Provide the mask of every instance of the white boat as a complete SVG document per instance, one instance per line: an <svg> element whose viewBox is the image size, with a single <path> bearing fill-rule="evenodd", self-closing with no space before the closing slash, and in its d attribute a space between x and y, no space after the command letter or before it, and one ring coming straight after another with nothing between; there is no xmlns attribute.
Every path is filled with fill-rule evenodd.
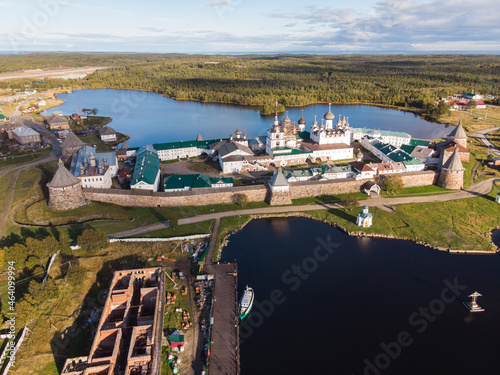
<svg viewBox="0 0 500 375"><path fill-rule="evenodd" d="M252 308L254 301L254 292L252 288L251 288L247 285L241 298L239 308L239 315L240 319L244 319L250 312Z"/></svg>

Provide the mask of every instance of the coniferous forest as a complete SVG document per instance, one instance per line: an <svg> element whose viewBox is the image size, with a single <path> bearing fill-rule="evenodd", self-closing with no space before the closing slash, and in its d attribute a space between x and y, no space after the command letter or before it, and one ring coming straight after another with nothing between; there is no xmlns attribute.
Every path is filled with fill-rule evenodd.
<svg viewBox="0 0 500 375"><path fill-rule="evenodd" d="M70 86L74 89L81 88L110 88L147 90L180 100L192 100L262 106L262 113L273 113L275 100L282 106L299 106L320 102L345 103L365 103L394 106L404 108L426 108L439 97L444 97L458 93L473 91L500 96L500 56L485 55L242 55L122 54L36 54L0 56L0 72L24 69L93 66L109 66L83 78L70 80L46 79L42 86L49 87ZM42 85L29 79L13 81L0 81L1 88L27 85Z"/></svg>

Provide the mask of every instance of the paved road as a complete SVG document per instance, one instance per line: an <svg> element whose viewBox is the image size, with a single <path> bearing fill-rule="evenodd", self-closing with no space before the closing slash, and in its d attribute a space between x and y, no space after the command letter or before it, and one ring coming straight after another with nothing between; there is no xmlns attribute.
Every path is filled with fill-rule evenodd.
<svg viewBox="0 0 500 375"><path fill-rule="evenodd" d="M493 131L500 130L500 127L494 127L492 128L486 129L475 132L470 135L474 137L475 137L482 141L489 149L491 151L499 155L500 155L500 150L497 148L493 147L493 146L490 141L486 138L486 134Z"/></svg>
<svg viewBox="0 0 500 375"><path fill-rule="evenodd" d="M440 202L477 197L486 194L490 192L494 181L499 179L493 178L481 182L472 186L468 189L459 191L453 193L425 196L416 196L396 198L389 198L382 196L378 196L370 198L361 202L361 204L379 208L390 211L390 207L401 204L435 202ZM217 213L206 214L177 220L179 225L194 223L207 220L218 219L224 217L249 214L250 215L279 213L296 212L300 212L313 210L332 209L342 208L341 204L315 204L296 206L277 206L254 209L221 212Z"/></svg>
<svg viewBox="0 0 500 375"><path fill-rule="evenodd" d="M146 226L144 226L129 230L120 232L114 233L110 235L110 238L121 238L128 237L139 234L145 233L162 229L169 228L170 226L170 222L168 221L164 221L157 223Z"/></svg>

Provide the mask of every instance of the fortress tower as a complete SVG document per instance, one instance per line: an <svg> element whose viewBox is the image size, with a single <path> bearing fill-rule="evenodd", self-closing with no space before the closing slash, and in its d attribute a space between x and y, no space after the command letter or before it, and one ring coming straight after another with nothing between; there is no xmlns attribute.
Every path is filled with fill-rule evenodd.
<svg viewBox="0 0 500 375"><path fill-rule="evenodd" d="M451 140L455 142L465 148L467 148L467 136L462 125L462 121L461 119L458 125L458 126L454 128L452 132L447 136L447 140Z"/></svg>
<svg viewBox="0 0 500 375"><path fill-rule="evenodd" d="M62 161L65 163L70 163L72 155L76 153L81 148L86 145L74 134L71 130L61 144L62 152Z"/></svg>
<svg viewBox="0 0 500 375"><path fill-rule="evenodd" d="M451 157L445 162L441 168L440 174L438 180L437 185L447 189L460 189L463 187L463 183L464 169L460 157L458 148L455 149Z"/></svg>
<svg viewBox="0 0 500 375"><path fill-rule="evenodd" d="M50 209L59 210L70 210L88 204L83 193L82 186L80 180L72 175L65 167L63 162L60 158L58 168L53 178L47 185L49 192L49 201L48 205Z"/></svg>

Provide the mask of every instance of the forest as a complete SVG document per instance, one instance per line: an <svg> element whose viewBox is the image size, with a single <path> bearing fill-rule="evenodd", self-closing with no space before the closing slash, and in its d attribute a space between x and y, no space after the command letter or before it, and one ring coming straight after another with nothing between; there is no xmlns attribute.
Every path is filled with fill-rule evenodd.
<svg viewBox="0 0 500 375"><path fill-rule="evenodd" d="M100 65L113 66L95 72L82 79L63 80L59 79L48 79L42 84L27 79L0 83L0 88L21 86L25 85L51 87L136 89L155 92L175 99L262 106L262 113L274 113L274 103L278 100L281 109L286 106L302 106L313 103L376 104L425 111L437 98L472 91L500 96L500 56L488 55L251 55L114 54L44 54L32 55L0 56L0 72L22 66L24 59L29 69L38 68Z"/></svg>

